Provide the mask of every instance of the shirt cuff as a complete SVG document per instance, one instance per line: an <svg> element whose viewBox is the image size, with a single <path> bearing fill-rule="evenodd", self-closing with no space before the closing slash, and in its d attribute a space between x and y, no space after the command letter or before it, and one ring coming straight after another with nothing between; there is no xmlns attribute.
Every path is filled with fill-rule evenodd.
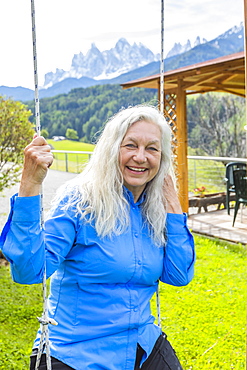
<svg viewBox="0 0 247 370"><path fill-rule="evenodd" d="M167 214L166 223L166 227L169 234L177 234L181 232L179 231L185 228L187 229L187 214L185 213L181 214L169 213Z"/></svg>
<svg viewBox="0 0 247 370"><path fill-rule="evenodd" d="M38 196L24 197L15 197L15 200L13 206L13 214L12 221L15 222L35 222L40 220L41 199L40 195L36 195Z"/></svg>
<svg viewBox="0 0 247 370"><path fill-rule="evenodd" d="M2 232L0 236L0 248L2 249L6 239L8 233L10 229L11 222L32 222L36 221L40 219L40 195L31 197L20 197L16 194L10 198L10 211L7 222L4 226Z"/></svg>

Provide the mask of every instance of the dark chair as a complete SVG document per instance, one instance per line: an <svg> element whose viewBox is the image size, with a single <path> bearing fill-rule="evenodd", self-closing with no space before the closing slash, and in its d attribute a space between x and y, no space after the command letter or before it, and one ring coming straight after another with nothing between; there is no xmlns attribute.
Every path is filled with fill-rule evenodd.
<svg viewBox="0 0 247 370"><path fill-rule="evenodd" d="M225 177L226 187L226 205L228 216L230 213L230 207L229 205L230 201L230 197L231 193L235 193L235 188L233 175L233 171L237 169L245 169L246 171L246 163L240 162L231 162L226 165L226 173Z"/></svg>
<svg viewBox="0 0 247 370"><path fill-rule="evenodd" d="M235 221L238 211L240 204L247 204L247 176L246 169L237 169L233 171L233 175L235 188L236 200L235 204L233 222L232 226L234 226Z"/></svg>

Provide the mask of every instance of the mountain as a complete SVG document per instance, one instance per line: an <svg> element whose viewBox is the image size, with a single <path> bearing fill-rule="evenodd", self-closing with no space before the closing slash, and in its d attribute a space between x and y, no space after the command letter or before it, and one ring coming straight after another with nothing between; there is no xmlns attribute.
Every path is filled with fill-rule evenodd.
<svg viewBox="0 0 247 370"><path fill-rule="evenodd" d="M14 87L0 86L0 95L3 96L11 98L18 101L26 101L34 99L34 91L30 89L21 87L22 86Z"/></svg>
<svg viewBox="0 0 247 370"><path fill-rule="evenodd" d="M126 39L123 38L119 39L114 48L100 52L100 51L93 42L91 47L85 56L81 52L73 56L71 67L69 71L65 71L61 69L57 69L55 73L50 72L45 75L45 79L44 88L47 88L67 78L78 78L85 77L97 79L106 79L113 78L119 75L135 69L159 59L159 55L155 55L152 51L140 43L136 44L130 45Z"/></svg>
<svg viewBox="0 0 247 370"><path fill-rule="evenodd" d="M244 31L243 22L239 26L235 26L216 38L210 41L196 46L190 50L181 54L172 57L165 60L165 70L171 70L186 66L191 65L224 56L239 52L244 50ZM158 74L158 67L157 72Z"/></svg>
<svg viewBox="0 0 247 370"><path fill-rule="evenodd" d="M120 39L113 49L101 53L94 44L85 56L81 53L74 56L71 68L69 72L59 70L54 74L49 75L46 79L46 86L52 85L45 89L40 89L39 94L40 98L51 97L60 94L68 93L71 89L80 87L84 88L96 85L111 84L120 84L125 82L159 73L160 67L160 63L155 55L151 51L141 44L135 44L131 46L125 39ZM228 55L244 50L244 28L242 22L239 26L235 26L213 40L206 42L197 38L193 47L189 49L189 43L187 42L188 51L184 51L179 47L174 48L173 52L165 60L165 71L172 70ZM32 90L20 87L12 88L4 86L0 86L0 95L9 96L16 100L27 101L33 99L34 95ZM92 76L85 76L85 71ZM95 73L91 71L95 69Z"/></svg>
<svg viewBox="0 0 247 370"><path fill-rule="evenodd" d="M192 49L191 41L189 40L187 40L186 44L182 45L180 44L182 43L175 43L171 50L167 53L166 58L168 58L176 55L181 54L190 50L191 49ZM198 35L194 43L193 47L200 45L207 42L207 41L204 37L201 41L201 39Z"/></svg>
<svg viewBox="0 0 247 370"><path fill-rule="evenodd" d="M43 88L48 88L68 78L75 78L79 79L82 77L92 78L96 80L108 79L112 79L123 74L153 62L154 61L159 61L160 55L156 55L141 43L130 45L126 39L121 38L112 49L101 52L93 42L90 49L85 56L81 52L73 56L71 67L69 71L65 71L62 69L56 69L55 73L50 72L45 75L45 82ZM166 58L180 54L190 50L192 46L189 39L186 44L175 43L173 47L167 54ZM199 35L195 41L193 47L197 46L203 43L207 42L204 38L201 42Z"/></svg>

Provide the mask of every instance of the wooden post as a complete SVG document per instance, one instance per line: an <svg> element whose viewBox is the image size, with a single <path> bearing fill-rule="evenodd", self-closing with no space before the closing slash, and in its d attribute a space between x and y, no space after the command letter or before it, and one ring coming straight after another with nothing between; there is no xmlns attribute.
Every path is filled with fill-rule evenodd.
<svg viewBox="0 0 247 370"><path fill-rule="evenodd" d="M245 95L246 97L247 79L247 0L244 0L244 41L245 59ZM247 129L246 131L246 158L247 156ZM246 124L247 126L247 98L246 101ZM244 127L246 128L246 126Z"/></svg>
<svg viewBox="0 0 247 370"><path fill-rule="evenodd" d="M245 93L246 111L246 123L245 128L246 130L247 120L247 101L246 97L247 79L247 0L244 0L244 42L245 60ZM246 131L246 158L247 156L247 129ZM246 364L247 362L247 345L246 347ZM247 309L246 311L246 319L247 317Z"/></svg>
<svg viewBox="0 0 247 370"><path fill-rule="evenodd" d="M188 212L188 172L187 149L187 130L186 107L186 92L183 88L182 83L183 85L183 80L178 80L178 84L176 104L177 122L177 134L176 132L177 138L177 165L178 175L179 197L182 208L184 212Z"/></svg>

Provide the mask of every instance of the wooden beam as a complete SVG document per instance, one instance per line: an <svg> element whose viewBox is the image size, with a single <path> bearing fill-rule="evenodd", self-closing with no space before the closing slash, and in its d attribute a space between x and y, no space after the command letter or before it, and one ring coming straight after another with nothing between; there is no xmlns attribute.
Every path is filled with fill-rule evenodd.
<svg viewBox="0 0 247 370"><path fill-rule="evenodd" d="M214 84L215 83L219 83L223 81L231 80L235 78L239 75L240 81L240 86L241 84L241 76L244 74L235 71L231 71L227 70L225 68L221 70L207 72L206 74L203 73L201 78L201 73L196 74L199 77L193 76L191 75L187 76L184 74L180 74L179 78L183 80L183 88L187 90L187 89L192 88L192 90L195 86L195 90L199 86L200 89L200 85L204 85L205 81L209 83L205 85L207 86L211 84L210 83ZM176 87L178 82L178 78L173 76L173 78L167 77L165 77L165 86L171 88L172 86Z"/></svg>
<svg viewBox="0 0 247 370"><path fill-rule="evenodd" d="M186 70L184 70L181 67L182 71L179 70L169 71L165 73L165 82L175 81L179 78L183 79L184 80L192 76L199 76L202 74L208 74L215 73L220 75L221 74L235 73L236 68L241 68L242 64L244 67L244 62L242 57L240 60L233 60L226 62L218 63L216 68L213 62L211 65L201 66L200 66Z"/></svg>
<svg viewBox="0 0 247 370"><path fill-rule="evenodd" d="M187 90L186 95L190 95L203 94L210 92L218 92L214 89L206 89L208 90L203 89L199 91L197 90L188 91Z"/></svg>
<svg viewBox="0 0 247 370"><path fill-rule="evenodd" d="M203 93L214 92L225 92L236 95L237 96L245 98L245 92L241 93L242 92L237 92L236 90L224 89L220 89L222 90L210 88L208 89L196 90L192 91L188 91L187 90L186 95L205 94Z"/></svg>
<svg viewBox="0 0 247 370"><path fill-rule="evenodd" d="M238 90L242 90L242 85L235 83L219 83L215 81L216 82L211 81L211 83L209 82L203 83L199 86L206 87L211 87L217 89L232 89L232 92L234 89ZM196 86L197 84L193 85ZM193 89L193 86L192 87Z"/></svg>
<svg viewBox="0 0 247 370"><path fill-rule="evenodd" d="M188 212L188 172L187 149L187 130L186 107L186 92L183 88L183 81L178 79L178 84L176 104L177 121L177 134L176 132L177 140L177 163L178 177L179 197L182 208L184 212Z"/></svg>
<svg viewBox="0 0 247 370"><path fill-rule="evenodd" d="M217 89L216 91L220 92L224 92L236 95L236 96L245 97L245 93L237 92L235 89L233 90L225 88L221 88L223 89Z"/></svg>

